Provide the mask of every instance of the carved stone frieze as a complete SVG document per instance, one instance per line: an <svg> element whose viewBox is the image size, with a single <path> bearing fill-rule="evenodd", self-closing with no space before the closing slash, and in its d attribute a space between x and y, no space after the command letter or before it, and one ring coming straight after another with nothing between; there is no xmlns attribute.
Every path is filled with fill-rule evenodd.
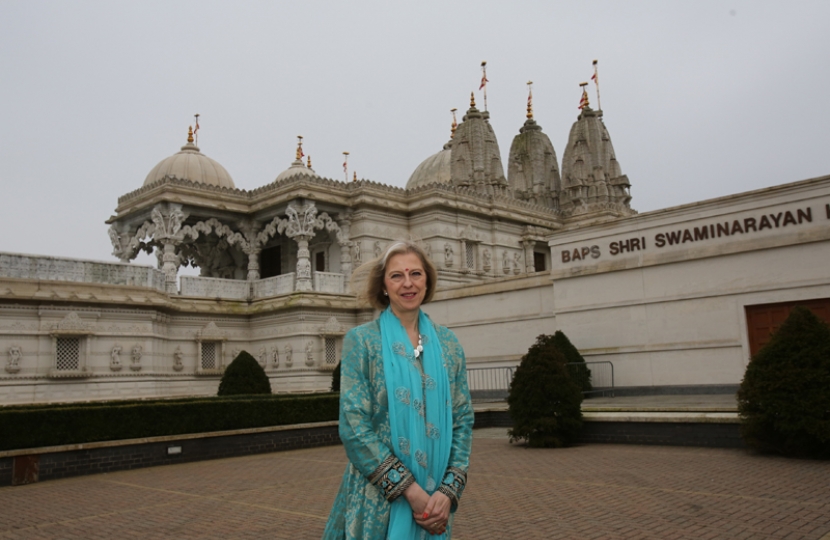
<svg viewBox="0 0 830 540"><path fill-rule="evenodd" d="M199 331L197 333L197 340L202 341L221 341L227 339L226 332L218 328L215 322L210 321Z"/></svg>
<svg viewBox="0 0 830 540"><path fill-rule="evenodd" d="M67 314L60 322L52 326L52 333L57 334L91 334L93 331L93 324L85 321L80 318L76 312L72 311Z"/></svg>
<svg viewBox="0 0 830 540"><path fill-rule="evenodd" d="M293 348L290 344L286 344L284 348L285 355L286 359L286 367L290 368L291 367L293 366Z"/></svg>

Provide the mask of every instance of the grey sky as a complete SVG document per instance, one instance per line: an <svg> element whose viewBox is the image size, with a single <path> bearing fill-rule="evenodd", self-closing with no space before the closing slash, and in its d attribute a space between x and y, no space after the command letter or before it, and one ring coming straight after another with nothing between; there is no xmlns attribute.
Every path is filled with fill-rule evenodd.
<svg viewBox="0 0 830 540"><path fill-rule="evenodd" d="M466 111L472 89L481 108L480 61L488 60L488 106L505 161L511 140L524 120L528 80L533 80L535 118L551 138L560 161L580 96L579 82L590 79L592 59L599 59L602 106L619 162L632 183L632 206L642 212L829 174L827 135L830 44L830 2L708 1L682 2L443 2L219 2L209 1L60 2L0 1L0 180L2 198L0 251L114 260L104 223L121 195L140 187L151 167L183 146L194 113L201 113L199 144L202 152L225 165L239 188L252 189L270 182L293 161L296 136L302 134L317 173L343 180L343 150L359 177L402 187L420 161L441 149L449 136L451 107Z"/></svg>

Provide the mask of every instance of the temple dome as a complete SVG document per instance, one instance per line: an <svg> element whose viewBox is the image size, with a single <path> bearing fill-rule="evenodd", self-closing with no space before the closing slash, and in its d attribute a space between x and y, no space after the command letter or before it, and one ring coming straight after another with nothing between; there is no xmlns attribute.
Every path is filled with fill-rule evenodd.
<svg viewBox="0 0 830 540"><path fill-rule="evenodd" d="M274 182L277 182L302 175L308 176L316 178L320 178L318 174L309 166L303 163L302 159L298 158L293 162L289 168L281 172L276 178Z"/></svg>
<svg viewBox="0 0 830 540"><path fill-rule="evenodd" d="M214 186L234 189L235 185L229 173L221 164L201 153L199 148L193 142L192 131L186 145L182 147L180 152L166 158L157 164L146 177L143 185L147 186L166 177L173 177Z"/></svg>
<svg viewBox="0 0 830 540"><path fill-rule="evenodd" d="M451 184L451 143L447 143L441 151L425 159L414 171L410 177L406 185L406 189L410 190L431 184L439 183L442 184Z"/></svg>

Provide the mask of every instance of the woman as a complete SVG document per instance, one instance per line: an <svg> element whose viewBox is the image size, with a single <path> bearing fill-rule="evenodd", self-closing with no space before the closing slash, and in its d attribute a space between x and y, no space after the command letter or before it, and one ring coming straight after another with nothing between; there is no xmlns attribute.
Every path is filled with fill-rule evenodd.
<svg viewBox="0 0 830 540"><path fill-rule="evenodd" d="M377 319L352 330L345 336L341 365L341 395L339 430L349 461L324 533L323 539L402 540L431 537L450 538L452 517L466 483L474 417L467 384L464 353L454 334L447 328L434 324L419 308L434 296L437 271L422 249L412 242L396 242L379 258L358 269L357 274L368 269L369 276L365 294L372 305L382 311Z"/></svg>

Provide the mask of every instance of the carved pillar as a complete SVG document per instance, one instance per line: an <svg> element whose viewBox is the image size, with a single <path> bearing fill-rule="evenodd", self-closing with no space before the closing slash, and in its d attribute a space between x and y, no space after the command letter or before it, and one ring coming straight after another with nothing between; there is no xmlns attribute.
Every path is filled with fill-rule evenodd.
<svg viewBox="0 0 830 540"><path fill-rule="evenodd" d="M242 245L243 252L248 256L247 275L247 281L260 280L260 265L259 258L261 251L261 246L257 238L260 228L258 224L250 220L246 220L239 223L238 227L242 232L246 240Z"/></svg>
<svg viewBox="0 0 830 540"><path fill-rule="evenodd" d="M352 265L351 250L352 243L350 240L350 218L348 214L339 214L337 222L340 228L340 234L338 234L338 243L340 247L340 272L345 276L346 288L348 292L350 285L349 279L353 269Z"/></svg>
<svg viewBox="0 0 830 540"><path fill-rule="evenodd" d="M309 291L313 290L313 286L311 276L311 272L310 253L308 249L308 241L313 237L310 235L296 235L294 238L298 245L298 258L296 270L296 276L295 291Z"/></svg>
<svg viewBox="0 0 830 540"><path fill-rule="evenodd" d="M162 270L165 276L166 290L169 294L176 294L178 290L177 287L177 274L180 260L176 250L176 243L171 241L167 241L163 243L162 266Z"/></svg>
<svg viewBox="0 0 830 540"><path fill-rule="evenodd" d="M535 272L535 266L534 262L533 249L535 245L535 241L530 239L524 239L522 242L524 249L524 254L526 273L530 274Z"/></svg>

